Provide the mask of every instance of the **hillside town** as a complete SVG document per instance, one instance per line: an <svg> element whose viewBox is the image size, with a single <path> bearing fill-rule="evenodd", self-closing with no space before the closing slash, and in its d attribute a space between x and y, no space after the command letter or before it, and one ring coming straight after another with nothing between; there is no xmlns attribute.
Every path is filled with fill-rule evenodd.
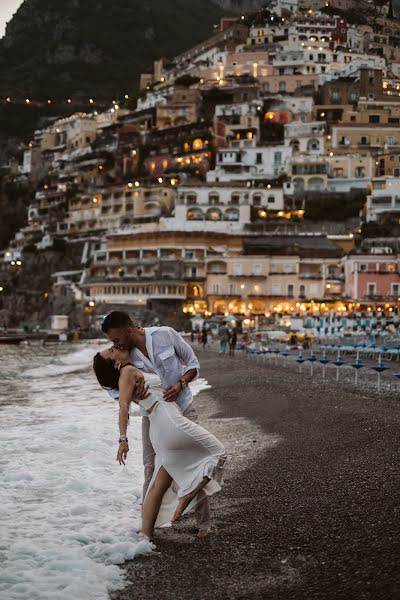
<svg viewBox="0 0 400 600"><path fill-rule="evenodd" d="M400 22L395 18L391 2L359 22L353 17L362 2L351 0L276 0L266 9L251 15L222 19L209 38L170 60L162 57L141 77L139 93L114 99L108 111L93 110L94 99L88 99L88 111L50 120L35 133L23 151L23 160L2 166L18 181L35 189L25 224L1 253L3 309L15 283L31 287L29 293L51 306L50 312L68 316L70 326L93 325L98 317L114 307L127 307L142 321L157 318L179 325L198 319L234 318L250 327L297 318L384 314L390 319L398 314L400 295ZM37 290L25 273L57 246L63 249L51 271L51 287ZM63 260L65 251L78 257L73 264ZM26 316L26 321L42 320L44 312Z"/></svg>

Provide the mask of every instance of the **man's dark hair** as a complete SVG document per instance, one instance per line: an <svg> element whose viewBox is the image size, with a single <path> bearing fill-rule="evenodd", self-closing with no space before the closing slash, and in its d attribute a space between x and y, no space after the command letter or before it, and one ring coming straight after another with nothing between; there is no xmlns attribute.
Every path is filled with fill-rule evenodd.
<svg viewBox="0 0 400 600"><path fill-rule="evenodd" d="M110 329L117 329L127 327L134 327L134 323L128 314L122 311L113 311L107 315L104 320L102 324L102 331L107 334Z"/></svg>

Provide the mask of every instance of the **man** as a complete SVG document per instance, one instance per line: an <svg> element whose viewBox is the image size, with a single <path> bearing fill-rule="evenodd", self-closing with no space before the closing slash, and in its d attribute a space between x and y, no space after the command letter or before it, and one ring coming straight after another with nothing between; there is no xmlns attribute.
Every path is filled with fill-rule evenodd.
<svg viewBox="0 0 400 600"><path fill-rule="evenodd" d="M226 352L227 346L229 339L229 332L228 328L225 323L222 323L219 328L220 349L219 353L225 354Z"/></svg>
<svg viewBox="0 0 400 600"><path fill-rule="evenodd" d="M103 320L102 329L108 339L116 346L130 351L130 358L134 366L146 373L155 373L159 376L164 387L164 400L170 402L176 402L182 411L183 415L194 422L198 420L197 413L193 405L193 397L188 384L199 375L199 362L192 349L175 330L169 327L150 327L144 328L135 326L127 313L120 311L113 311ZM154 471L155 453L149 437L149 420L146 411L142 411L142 436L144 475L143 499L145 496ZM195 511L196 522L199 528L198 537L205 537L210 531L210 516L208 499L205 493L201 492L204 499L198 505ZM136 390L136 395L141 398L144 391L144 378L142 378ZM115 397L115 389L111 395Z"/></svg>

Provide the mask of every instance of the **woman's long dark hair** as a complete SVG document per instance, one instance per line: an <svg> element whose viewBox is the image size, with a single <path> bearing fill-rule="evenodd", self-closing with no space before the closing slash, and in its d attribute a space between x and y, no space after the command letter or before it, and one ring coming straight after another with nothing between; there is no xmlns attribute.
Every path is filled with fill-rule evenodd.
<svg viewBox="0 0 400 600"><path fill-rule="evenodd" d="M105 358L98 352L93 359L93 368L96 376L100 385L105 388L119 389L119 382L120 372L114 366L113 361L109 358Z"/></svg>

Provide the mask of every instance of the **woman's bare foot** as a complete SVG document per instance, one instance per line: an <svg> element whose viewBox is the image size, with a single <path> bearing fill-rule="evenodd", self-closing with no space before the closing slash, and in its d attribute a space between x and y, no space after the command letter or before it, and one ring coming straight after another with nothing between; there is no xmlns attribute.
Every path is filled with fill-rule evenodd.
<svg viewBox="0 0 400 600"><path fill-rule="evenodd" d="M197 494L199 492L195 491L181 498L180 499L177 507L174 513L172 520L172 522L175 522L179 520L186 509L190 503Z"/></svg>
<svg viewBox="0 0 400 600"><path fill-rule="evenodd" d="M197 536L199 539L203 539L203 538L207 537L211 530L211 528L209 527L205 528L200 528L197 534Z"/></svg>

